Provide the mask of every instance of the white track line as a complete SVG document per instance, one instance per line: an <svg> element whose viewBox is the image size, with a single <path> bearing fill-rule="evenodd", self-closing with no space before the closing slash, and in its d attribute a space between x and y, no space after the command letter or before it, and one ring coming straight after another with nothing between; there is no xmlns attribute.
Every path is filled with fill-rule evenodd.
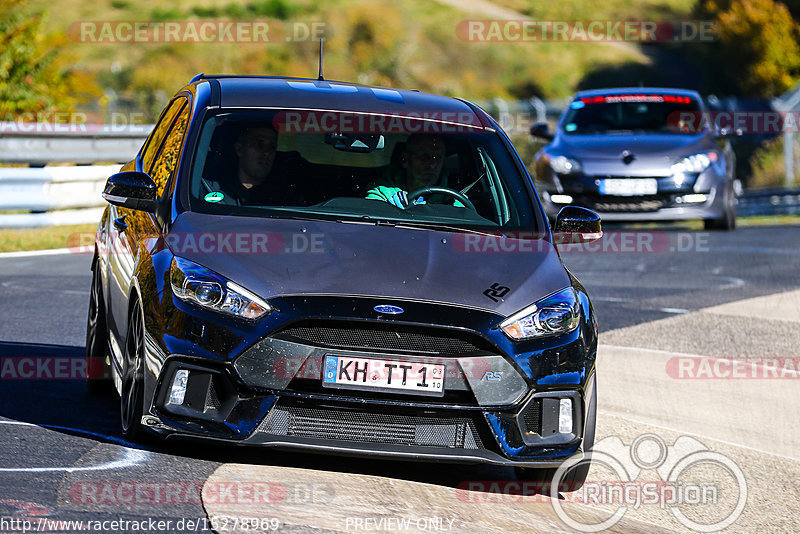
<svg viewBox="0 0 800 534"><path fill-rule="evenodd" d="M112 461L97 465L81 467L30 467L10 468L0 467L0 472L65 472L69 473L76 472L110 470L134 467L146 461L150 454L147 450L134 449L129 447L134 445L114 436L108 436L79 429L50 425L38 425L27 422L0 420L0 424L42 428L57 430L65 430L100 438L125 446L124 452L121 458Z"/></svg>
<svg viewBox="0 0 800 534"><path fill-rule="evenodd" d="M31 257L40 256L59 255L73 253L73 249L67 248L62 248L58 249L39 250L31 251L26 251L6 252L0 253L0 259L9 258Z"/></svg>
<svg viewBox="0 0 800 534"><path fill-rule="evenodd" d="M704 435L686 431L646 421L639 420L620 413L606 411L598 409L598 413L624 419L634 423L653 427L674 432L680 434L696 437L755 452L793 461L800 461L800 458L788 456L776 453L755 448L745 445Z"/></svg>

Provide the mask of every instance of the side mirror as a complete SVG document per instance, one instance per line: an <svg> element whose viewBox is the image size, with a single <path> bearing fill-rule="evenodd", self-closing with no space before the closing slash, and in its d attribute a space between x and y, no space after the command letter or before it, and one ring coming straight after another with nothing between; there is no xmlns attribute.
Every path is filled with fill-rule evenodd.
<svg viewBox="0 0 800 534"><path fill-rule="evenodd" d="M123 207L154 213L158 205L156 198L156 185L152 179L147 173L131 171L117 173L109 177L102 195L105 200L112 204Z"/></svg>
<svg viewBox="0 0 800 534"><path fill-rule="evenodd" d="M549 130L549 125L545 122L537 122L532 125L530 129L530 135L534 137L543 138L543 139L552 140L554 136Z"/></svg>
<svg viewBox="0 0 800 534"><path fill-rule="evenodd" d="M566 206L561 209L556 218L554 237L556 244L582 243L588 243L600 239L603 235L600 217L593 211L576 206Z"/></svg>

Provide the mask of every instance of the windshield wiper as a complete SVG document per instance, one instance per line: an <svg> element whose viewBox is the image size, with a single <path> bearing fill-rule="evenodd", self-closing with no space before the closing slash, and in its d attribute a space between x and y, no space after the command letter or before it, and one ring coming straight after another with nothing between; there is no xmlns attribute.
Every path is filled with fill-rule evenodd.
<svg viewBox="0 0 800 534"><path fill-rule="evenodd" d="M398 221L394 226L399 228L424 229L446 231L461 233L468 233L486 236L489 237L507 237L502 233L494 233L468 228L446 225L435 223L430 223L414 221Z"/></svg>

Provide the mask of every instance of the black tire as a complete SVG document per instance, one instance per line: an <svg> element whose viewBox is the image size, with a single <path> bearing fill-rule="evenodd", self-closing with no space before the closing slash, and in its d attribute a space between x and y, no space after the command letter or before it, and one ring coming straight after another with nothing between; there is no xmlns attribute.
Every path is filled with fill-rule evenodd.
<svg viewBox="0 0 800 534"><path fill-rule="evenodd" d="M124 351L120 402L121 422L123 437L130 442L141 443L148 441L149 435L141 423L144 403L144 319L141 307L137 301L133 307L129 318Z"/></svg>
<svg viewBox="0 0 800 534"><path fill-rule="evenodd" d="M549 496L550 488L558 468L537 469L531 468L515 468L517 479L521 481L527 481L540 484L540 493ZM562 491L575 491L581 488L585 483L591 464L591 460L584 460L567 472L559 482ZM596 394L597 387L595 382L593 389L591 402L587 416L586 429L583 444L584 453L591 451L595 440L596 416L597 399Z"/></svg>
<svg viewBox="0 0 800 534"><path fill-rule="evenodd" d="M724 196L724 210L723 217L715 219L704 219L704 229L715 231L733 231L736 227L737 212L736 201L736 197L732 186L726 186Z"/></svg>
<svg viewBox="0 0 800 534"><path fill-rule="evenodd" d="M99 266L95 265L90 293L89 308L87 322L85 366L86 370L86 377L85 381L87 389L90 393L100 395L109 395L113 390L113 384L110 373L110 367L105 361L109 357L108 344L108 333L105 312L105 306L102 291Z"/></svg>

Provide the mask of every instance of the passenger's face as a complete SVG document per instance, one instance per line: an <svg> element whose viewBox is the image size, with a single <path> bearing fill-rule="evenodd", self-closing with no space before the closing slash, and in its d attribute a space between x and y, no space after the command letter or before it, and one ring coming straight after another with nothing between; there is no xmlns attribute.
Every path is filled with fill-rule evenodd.
<svg viewBox="0 0 800 534"><path fill-rule="evenodd" d="M431 137L417 138L407 145L403 160L403 166L406 170L406 177L408 189L410 191L435 184L438 180L444 163L445 149L444 141L440 137L432 136Z"/></svg>
<svg viewBox="0 0 800 534"><path fill-rule="evenodd" d="M258 183L266 179L272 169L277 148L277 135L274 130L263 128L256 128L250 130L245 137L235 143L235 149L239 160L240 180L250 179L250 183Z"/></svg>

